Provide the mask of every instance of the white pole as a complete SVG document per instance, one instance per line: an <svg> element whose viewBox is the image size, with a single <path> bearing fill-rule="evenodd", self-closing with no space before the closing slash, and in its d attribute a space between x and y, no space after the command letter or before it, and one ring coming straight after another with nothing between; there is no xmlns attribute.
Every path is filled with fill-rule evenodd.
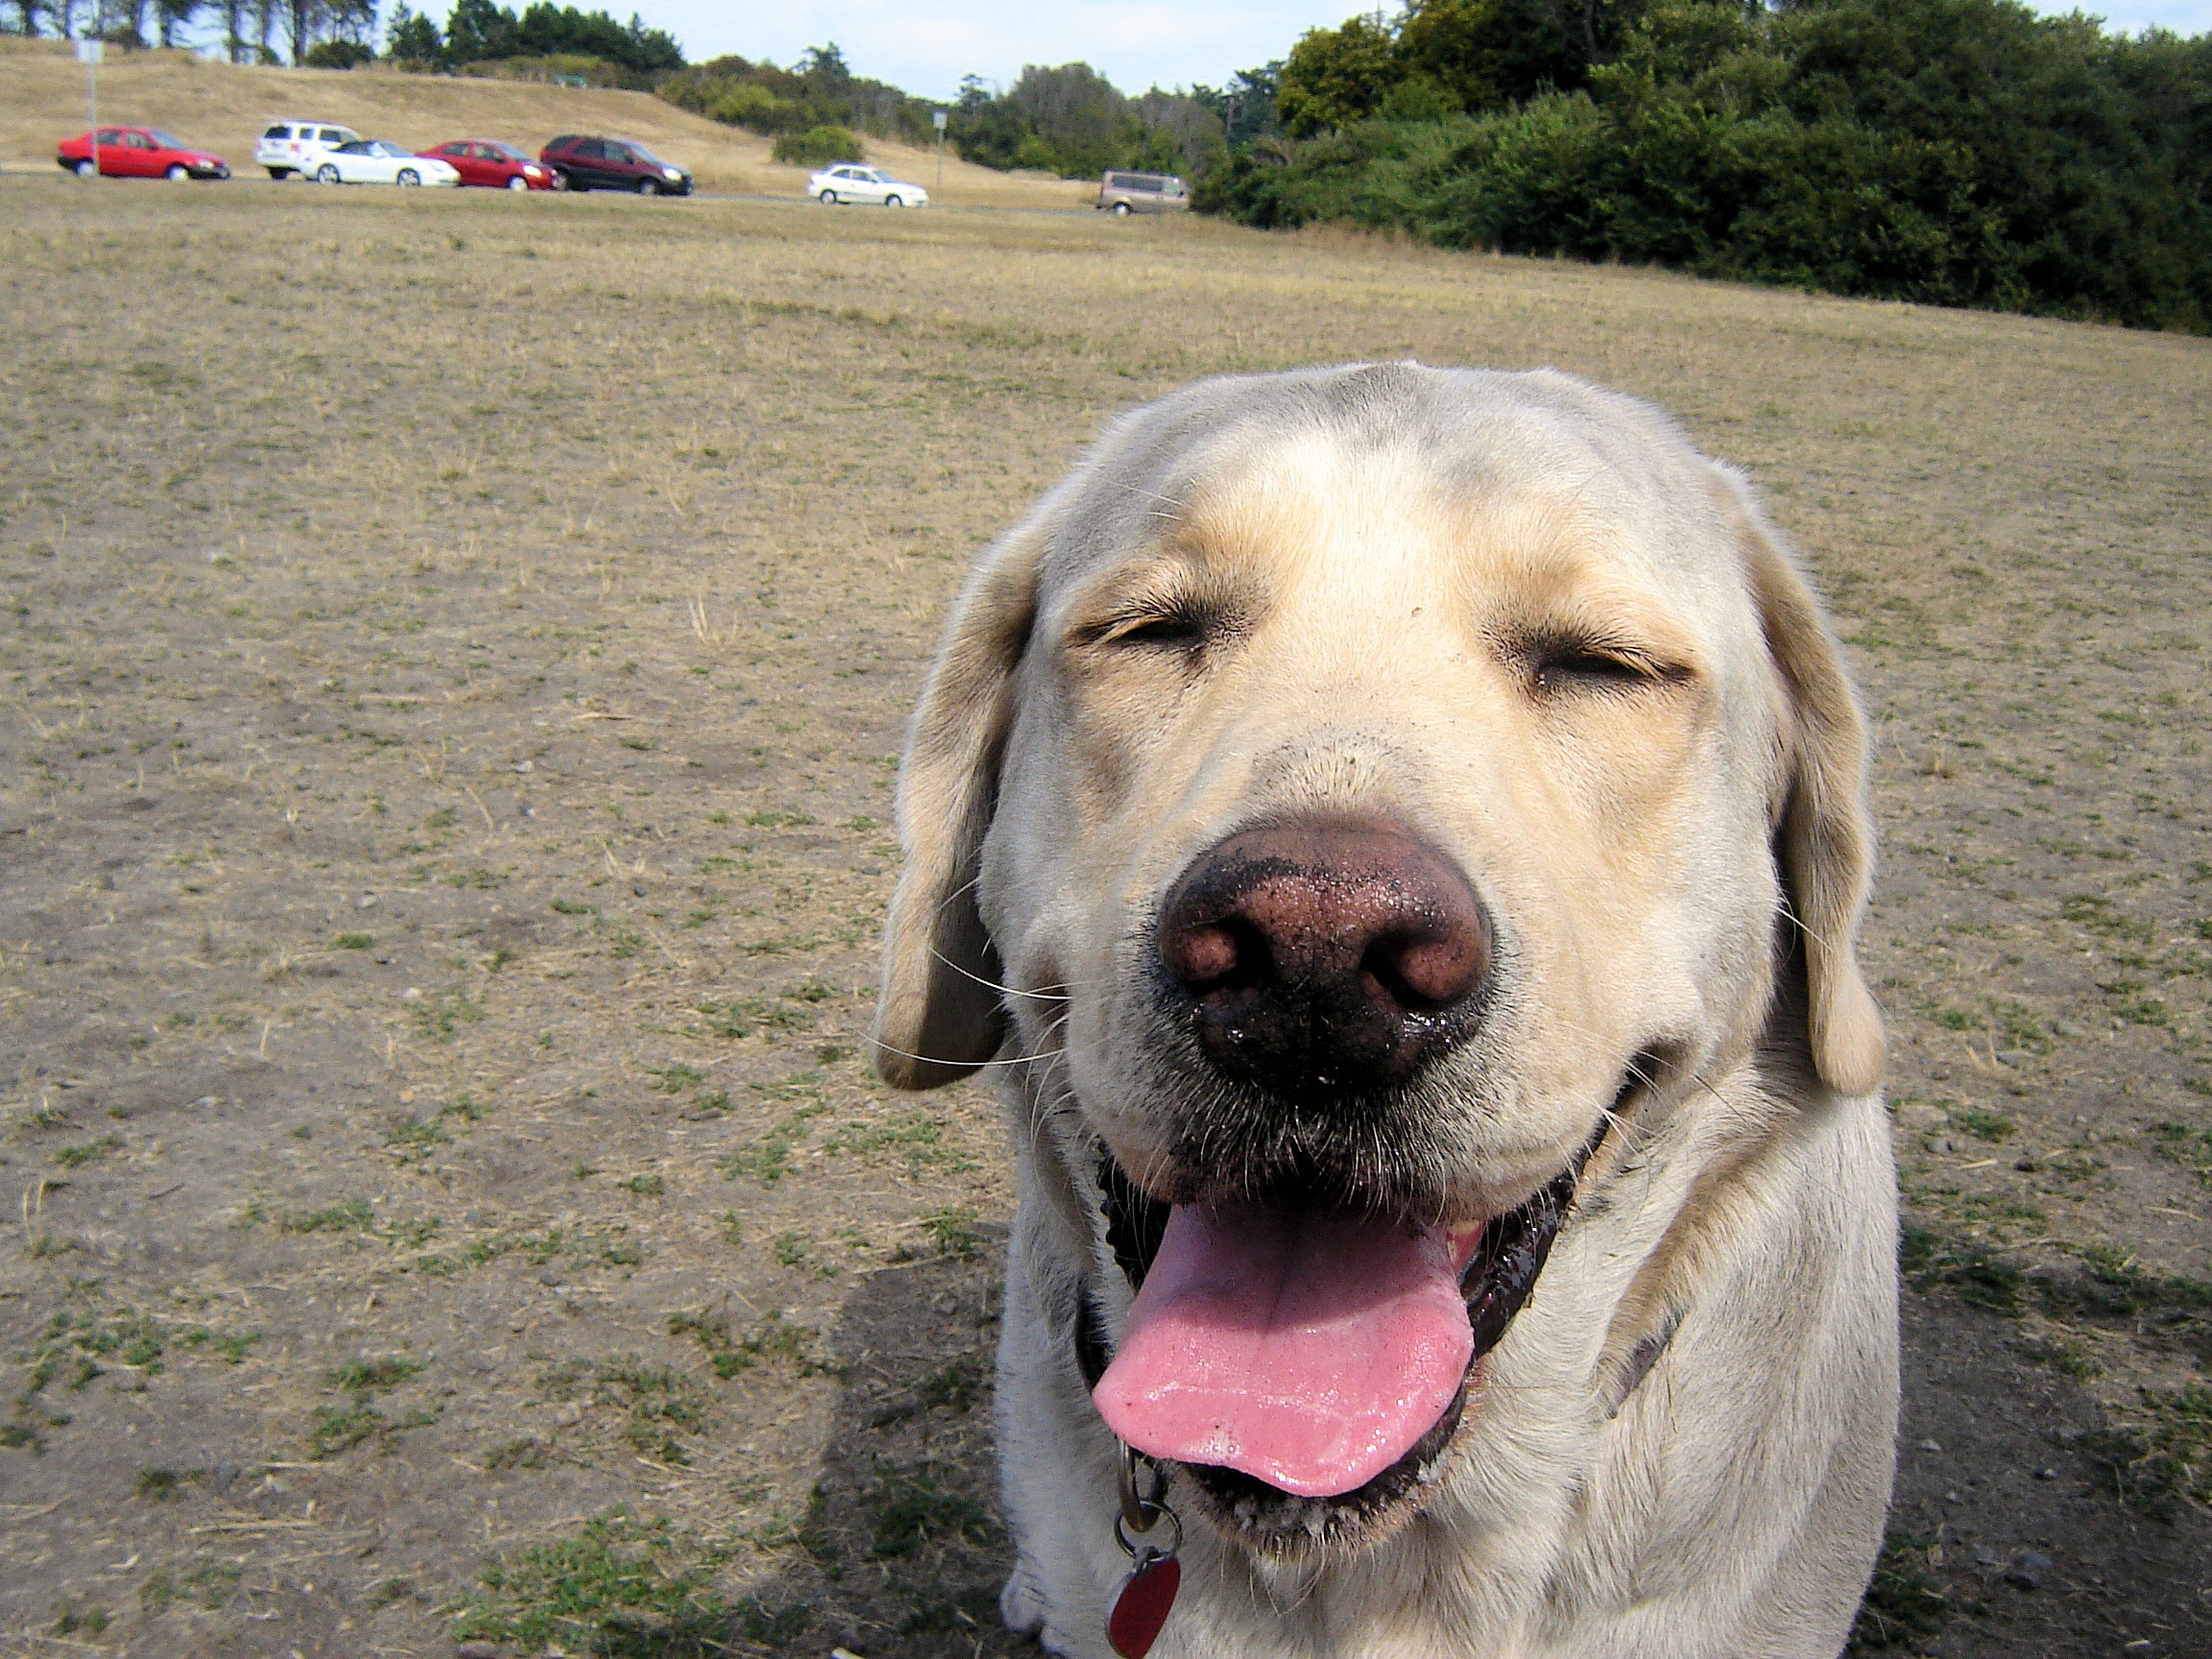
<svg viewBox="0 0 2212 1659"><path fill-rule="evenodd" d="M932 116L932 122L935 132L937 156L936 163L936 192L941 198L943 189L943 168L945 134L948 123L947 111L935 110Z"/></svg>
<svg viewBox="0 0 2212 1659"><path fill-rule="evenodd" d="M100 175L97 110L96 69L102 59L102 44L98 39L80 39L77 43L77 56L87 69L88 114L92 127L88 134L88 148L93 169L91 177L96 180Z"/></svg>

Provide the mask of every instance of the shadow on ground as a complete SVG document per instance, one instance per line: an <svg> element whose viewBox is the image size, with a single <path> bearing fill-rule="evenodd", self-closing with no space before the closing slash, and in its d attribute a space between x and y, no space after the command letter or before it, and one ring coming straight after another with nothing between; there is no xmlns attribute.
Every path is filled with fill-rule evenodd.
<svg viewBox="0 0 2212 1659"><path fill-rule="evenodd" d="M2107 1655L2147 1659L2212 1653L2212 1523L2196 1507L2122 1502L2101 1411L2072 1381L2025 1356L2018 1323L1936 1293L1905 1295L1906 1396L1892 1550L1855 1651L1979 1659ZM848 1304L833 1347L848 1375L813 1504L785 1572L758 1594L762 1645L816 1652L835 1643L872 1659L1033 1652L998 1628L994 1600L1008 1560L995 1500L987 1401L998 1266L998 1248L877 1272Z"/></svg>
<svg viewBox="0 0 2212 1659"><path fill-rule="evenodd" d="M1034 1653L1034 1646L1007 1635L998 1621L997 1599L1009 1555L996 1498L990 1418L990 1387L1003 1258L1002 1228L966 1251L875 1272L854 1292L830 1338L830 1361L844 1371L844 1382L815 1490L778 1578L757 1589L749 1635L769 1648L820 1653L833 1643L871 1659L922 1659L926 1656Z"/></svg>

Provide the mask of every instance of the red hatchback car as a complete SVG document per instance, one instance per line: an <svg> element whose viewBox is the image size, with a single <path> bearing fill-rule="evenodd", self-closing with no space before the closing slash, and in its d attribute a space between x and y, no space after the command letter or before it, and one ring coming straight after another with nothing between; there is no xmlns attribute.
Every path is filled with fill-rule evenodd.
<svg viewBox="0 0 2212 1659"><path fill-rule="evenodd" d="M481 186L517 190L561 188L563 181L560 174L512 145L488 139L469 139L446 142L423 154L445 160L458 171L462 186Z"/></svg>
<svg viewBox="0 0 2212 1659"><path fill-rule="evenodd" d="M185 145L183 141L160 130L137 128L103 128L98 130L97 173L108 177L164 178L179 181L188 178L222 180L231 177L223 157ZM91 132L60 142L57 148L57 164L83 177L93 177L95 166Z"/></svg>

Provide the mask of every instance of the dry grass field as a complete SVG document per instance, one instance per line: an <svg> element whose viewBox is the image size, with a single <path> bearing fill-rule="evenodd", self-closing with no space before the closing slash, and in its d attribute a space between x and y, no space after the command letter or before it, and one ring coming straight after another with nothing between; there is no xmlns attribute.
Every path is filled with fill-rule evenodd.
<svg viewBox="0 0 2212 1659"><path fill-rule="evenodd" d="M535 153L560 132L613 132L637 138L669 160L692 169L701 191L803 197L809 169L773 162L768 139L685 111L646 93L565 88L495 80L427 76L370 68L349 72L208 63L184 51L111 52L99 72L100 112L105 122L163 127L224 156L239 179L264 177L252 162L253 144L272 117L287 115L345 122L363 133L420 148L469 135L507 139ZM86 129L86 80L67 42L0 37L0 164L10 170L55 170L54 144ZM935 153L870 139L868 158L925 185L943 205L1052 208L1088 207L1097 191L1092 183L1005 175L946 156L940 191Z"/></svg>
<svg viewBox="0 0 2212 1659"><path fill-rule="evenodd" d="M990 1610L1003 1555L988 1472L993 1258L1009 1200L992 1103L979 1088L890 1097L857 1059L896 855L886 827L901 723L962 565L1117 411L1202 373L1360 358L1568 368L1659 400L1763 483L1832 594L1873 707L1884 871L1868 947L1895 1031L1894 1106L1909 1208L1909 1396L1895 1535L1862 1647L1964 1656L2212 1652L2212 761L2206 750L2212 348L2203 341L1707 285L1670 276L1082 215L830 213L803 205L0 179L11 318L0 352L0 1652L238 1656L795 1652L1011 1654Z"/></svg>

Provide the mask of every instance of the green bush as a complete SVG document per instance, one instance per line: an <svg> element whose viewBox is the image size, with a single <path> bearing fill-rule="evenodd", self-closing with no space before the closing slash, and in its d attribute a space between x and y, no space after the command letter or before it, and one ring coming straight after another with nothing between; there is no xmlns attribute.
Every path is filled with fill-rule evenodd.
<svg viewBox="0 0 2212 1659"><path fill-rule="evenodd" d="M2212 323L2212 37L2106 36L2090 19L2038 17L2011 0L1808 0L1769 12L1712 0L1648 0L1575 86L1500 103L1434 79L1395 82L1371 30L1320 32L1344 64L1307 51L1302 79L1286 71L1284 115L1313 136L1255 142L1201 181L1193 205L1264 227L1334 219L1407 229L1443 246L1664 264L1713 276L1940 304L1986 306L2202 331ZM1329 110L1376 109L1329 128ZM1415 10L1432 20L1450 10L1440 1Z"/></svg>
<svg viewBox="0 0 2212 1659"><path fill-rule="evenodd" d="M819 166L839 162L856 162L865 158L860 135L844 127L818 126L802 132L788 132L778 135L772 148L775 161L803 165Z"/></svg>
<svg viewBox="0 0 2212 1659"><path fill-rule="evenodd" d="M834 42L809 49L792 69L730 55L688 68L661 80L655 88L661 99L728 125L740 126L763 135L803 134L816 128L843 129L917 144L931 140L933 105L887 84L853 75Z"/></svg>
<svg viewBox="0 0 2212 1659"><path fill-rule="evenodd" d="M373 49L360 42L342 38L320 42L307 50L301 60L305 66L328 69L349 70L360 63L371 61L376 57Z"/></svg>

